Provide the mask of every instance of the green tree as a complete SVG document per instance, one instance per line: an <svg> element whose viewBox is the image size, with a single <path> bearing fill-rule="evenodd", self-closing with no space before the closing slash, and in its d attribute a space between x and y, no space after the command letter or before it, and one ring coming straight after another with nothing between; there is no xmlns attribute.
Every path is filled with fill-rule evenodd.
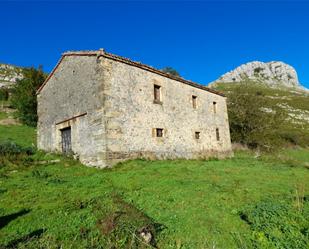
<svg viewBox="0 0 309 249"><path fill-rule="evenodd" d="M37 103L36 92L38 88L45 80L47 76L43 71L41 66L37 69L33 68L26 68L23 70L24 78L20 80L18 80L15 86L12 90L11 105L17 110L16 114L18 119L23 123L30 126L36 126L37 122Z"/></svg>
<svg viewBox="0 0 309 249"><path fill-rule="evenodd" d="M259 86L251 82L247 83L243 83L238 86L228 94L228 112L230 124L231 137L232 141L247 145L251 148L259 148L263 150L272 150L283 143L280 134L280 128L284 121L284 115L281 108L270 104L270 100Z"/></svg>
<svg viewBox="0 0 309 249"><path fill-rule="evenodd" d="M8 100L9 96L9 90L6 88L1 88L0 91L0 100L4 100L4 101Z"/></svg>
<svg viewBox="0 0 309 249"><path fill-rule="evenodd" d="M181 77L180 75L174 68L170 67L166 67L162 69L161 70L161 71L172 75L174 76Z"/></svg>

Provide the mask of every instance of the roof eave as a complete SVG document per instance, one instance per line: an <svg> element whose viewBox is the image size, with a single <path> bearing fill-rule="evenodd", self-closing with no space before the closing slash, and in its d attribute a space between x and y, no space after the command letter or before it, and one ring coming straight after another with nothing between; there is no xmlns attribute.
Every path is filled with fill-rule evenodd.
<svg viewBox="0 0 309 249"><path fill-rule="evenodd" d="M223 97L227 97L222 93L217 91L197 83L166 73L147 65L137 62L130 60L130 59L119 56L109 53L108 53L103 50L99 50L97 51L72 51L64 52L56 65L45 81L38 89L36 93L38 95L52 76L59 66L65 56L96 56L100 57L102 56L106 58L121 62L130 65L155 73L164 77L166 77L183 83L192 86L209 92Z"/></svg>

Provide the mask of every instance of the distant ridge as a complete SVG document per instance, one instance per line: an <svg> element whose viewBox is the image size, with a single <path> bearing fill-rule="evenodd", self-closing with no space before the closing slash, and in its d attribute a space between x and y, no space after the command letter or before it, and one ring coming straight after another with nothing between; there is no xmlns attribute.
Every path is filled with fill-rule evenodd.
<svg viewBox="0 0 309 249"><path fill-rule="evenodd" d="M16 82L18 80L23 78L23 68L21 67L11 65L2 63L0 63L0 88L7 87L9 88L13 86Z"/></svg>
<svg viewBox="0 0 309 249"><path fill-rule="evenodd" d="M283 62L277 61L273 61L266 63L258 61L254 61L242 65L231 71L223 75L218 79L210 84L211 85L218 83L227 83L240 82L248 80L267 85L273 87L285 87L306 90L299 82L296 70L291 66Z"/></svg>

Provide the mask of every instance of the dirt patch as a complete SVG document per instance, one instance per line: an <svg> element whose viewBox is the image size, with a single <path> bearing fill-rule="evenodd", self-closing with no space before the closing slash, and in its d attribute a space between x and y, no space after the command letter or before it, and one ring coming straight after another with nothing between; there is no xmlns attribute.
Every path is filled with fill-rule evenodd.
<svg viewBox="0 0 309 249"><path fill-rule="evenodd" d="M118 195L112 195L112 206L110 206L110 212L104 212L105 214L98 219L97 223L97 227L102 234L109 242L109 246L111 245L117 248L120 241L124 242L127 248L157 248L156 238L161 231L166 228L165 226L156 222L141 210L140 210L131 203L128 203L124 200Z"/></svg>
<svg viewBox="0 0 309 249"><path fill-rule="evenodd" d="M97 224L99 228L102 233L102 234L107 235L111 233L116 227L117 225L117 221L119 217L123 214L125 214L122 212L117 212L110 214L106 217L103 219L98 221Z"/></svg>
<svg viewBox="0 0 309 249"><path fill-rule="evenodd" d="M0 125L21 125L21 123L17 120L11 117L10 117L0 120Z"/></svg>

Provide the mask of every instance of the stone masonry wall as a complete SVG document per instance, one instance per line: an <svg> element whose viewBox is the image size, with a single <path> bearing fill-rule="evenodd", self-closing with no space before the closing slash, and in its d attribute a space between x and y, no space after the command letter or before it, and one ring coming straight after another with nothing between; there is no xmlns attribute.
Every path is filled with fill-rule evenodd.
<svg viewBox="0 0 309 249"><path fill-rule="evenodd" d="M152 159L197 158L206 158L212 156L222 157L231 155L231 146L225 97L176 81L142 69L101 56L70 55L64 57L57 69L42 90L38 96L38 148L47 151L61 152L61 129L71 126L72 144L72 150L85 165L104 167L111 166L119 161L141 157ZM154 84L161 86L162 104L154 103ZM164 136L160 138L155 136L154 128L163 128ZM197 110L192 107L192 95L197 96ZM216 138L216 127L220 133L220 142ZM200 132L200 139L195 139L195 132ZM214 114L213 102L217 103L217 110Z"/></svg>
<svg viewBox="0 0 309 249"><path fill-rule="evenodd" d="M101 64L104 69L104 98L107 146L107 156L108 164L111 165L128 158L144 157L152 159L201 158L216 156L222 157L231 155L231 145L225 97L220 96L147 71L136 67L105 58L101 60ZM162 104L154 104L154 84L161 86ZM162 138L154 137L153 128L164 128L164 134ZM192 105L192 95L196 95L198 108L194 109ZM216 138L216 128L219 128L220 142ZM214 114L213 102L217 102L217 110ZM200 132L200 139L195 139L195 132Z"/></svg>
<svg viewBox="0 0 309 249"><path fill-rule="evenodd" d="M61 134L60 129L71 126L72 146L73 152L78 156L83 164L97 166L106 166L106 159L105 148L106 146L104 112L102 95L103 87L102 70L104 69L98 64L96 56L65 56L52 77L51 77L38 96L38 114L39 118L38 125L38 148L47 151L61 152Z"/></svg>

